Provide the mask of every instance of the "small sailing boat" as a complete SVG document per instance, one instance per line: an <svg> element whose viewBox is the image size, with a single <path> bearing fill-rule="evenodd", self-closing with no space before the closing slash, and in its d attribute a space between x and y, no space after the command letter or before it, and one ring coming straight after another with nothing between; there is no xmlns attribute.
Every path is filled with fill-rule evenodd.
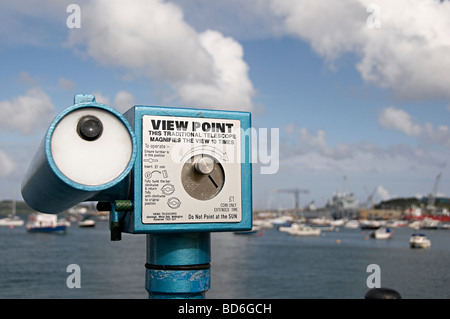
<svg viewBox="0 0 450 319"><path fill-rule="evenodd" d="M23 226L24 224L24 220L23 220L18 216L16 214L16 201L15 199L12 203L12 207L11 208L12 212L6 218L0 219L0 226L8 226L11 228L15 227L16 226Z"/></svg>

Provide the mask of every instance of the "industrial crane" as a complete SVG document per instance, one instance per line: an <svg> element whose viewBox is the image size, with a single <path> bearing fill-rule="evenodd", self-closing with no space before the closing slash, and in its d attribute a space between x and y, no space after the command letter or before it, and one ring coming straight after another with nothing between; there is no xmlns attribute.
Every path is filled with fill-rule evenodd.
<svg viewBox="0 0 450 319"><path fill-rule="evenodd" d="M373 209L373 198L379 186L379 185L375 187L371 194L370 195L365 185L364 188L367 194L369 195L366 202L367 209Z"/></svg>
<svg viewBox="0 0 450 319"><path fill-rule="evenodd" d="M293 188L295 189L284 189L274 190L271 192L276 193L290 193L294 194L295 198L295 211L298 212L299 210L300 197L300 193L303 193L308 194L309 192L309 190L303 189Z"/></svg>
<svg viewBox="0 0 450 319"><path fill-rule="evenodd" d="M441 176L442 173L439 173L436 177L434 186L432 192L429 194L427 203L426 210L433 212L435 209L436 208L434 204L435 204L435 202L438 186Z"/></svg>

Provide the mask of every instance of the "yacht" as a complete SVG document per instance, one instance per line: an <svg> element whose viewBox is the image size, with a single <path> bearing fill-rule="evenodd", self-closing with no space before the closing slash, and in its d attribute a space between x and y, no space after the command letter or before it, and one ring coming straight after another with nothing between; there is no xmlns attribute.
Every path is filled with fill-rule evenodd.
<svg viewBox="0 0 450 319"><path fill-rule="evenodd" d="M355 219L350 219L352 220L347 221L344 225L345 228L356 229L360 227L360 225L359 221Z"/></svg>
<svg viewBox="0 0 450 319"><path fill-rule="evenodd" d="M10 226L8 227L23 226L24 224L24 220L21 219L21 218L14 214L10 214L12 215L8 215L6 218L0 219L0 226Z"/></svg>
<svg viewBox="0 0 450 319"><path fill-rule="evenodd" d="M409 241L411 249L412 248L428 248L431 246L431 242L427 237L425 234L419 233L415 233L413 234L412 234Z"/></svg>
<svg viewBox="0 0 450 319"><path fill-rule="evenodd" d="M96 221L88 217L87 217L78 222L78 226L81 227L95 227Z"/></svg>
<svg viewBox="0 0 450 319"><path fill-rule="evenodd" d="M316 227L312 227L302 224L297 223L293 223L290 227L279 227L279 230L286 233L290 235L305 236L319 236L321 233L321 229L320 229Z"/></svg>
<svg viewBox="0 0 450 319"><path fill-rule="evenodd" d="M8 227L23 226L24 224L24 220L23 220L19 217L16 214L16 202L15 199L12 203L12 212L6 218L0 219L0 226L10 226Z"/></svg>
<svg viewBox="0 0 450 319"><path fill-rule="evenodd" d="M393 234L393 232L388 228L382 227L378 229L371 232L370 235L372 238L381 239L388 239L392 238Z"/></svg>

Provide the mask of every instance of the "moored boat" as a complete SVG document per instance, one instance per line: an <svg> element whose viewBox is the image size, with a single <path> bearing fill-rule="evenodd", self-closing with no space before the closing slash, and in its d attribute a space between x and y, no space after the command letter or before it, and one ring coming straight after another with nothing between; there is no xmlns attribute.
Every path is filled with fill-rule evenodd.
<svg viewBox="0 0 450 319"><path fill-rule="evenodd" d="M428 248L431 246L431 242L424 233L415 233L410 236L409 244L410 243L410 248Z"/></svg>
<svg viewBox="0 0 450 319"><path fill-rule="evenodd" d="M371 232L370 235L372 238L381 239L387 239L392 238L393 234L393 232L388 228L382 227L378 229Z"/></svg>
<svg viewBox="0 0 450 319"><path fill-rule="evenodd" d="M19 217L16 215L8 215L6 218L0 219L0 226L10 226L8 227L23 226L24 224L24 220L23 220Z"/></svg>
<svg viewBox="0 0 450 319"><path fill-rule="evenodd" d="M88 218L86 218L78 222L78 226L81 227L95 227L96 222L95 221L95 220Z"/></svg>
<svg viewBox="0 0 450 319"><path fill-rule="evenodd" d="M375 230L380 228L381 227L381 223L379 221L373 220L364 220L360 221L360 228L363 230L371 230L369 229Z"/></svg>
<svg viewBox="0 0 450 319"><path fill-rule="evenodd" d="M65 233L67 227L66 223L57 221L57 215L40 213L36 213L29 216L26 228L28 232L33 232L56 233Z"/></svg>
<svg viewBox="0 0 450 319"><path fill-rule="evenodd" d="M268 220L260 219L256 219L258 220L253 220L253 226L257 226L262 228L260 229L268 229L273 228L273 224Z"/></svg>
<svg viewBox="0 0 450 319"><path fill-rule="evenodd" d="M352 220L347 221L344 225L345 228L356 229L360 227L360 225L359 221L355 219L350 219Z"/></svg>
<svg viewBox="0 0 450 319"><path fill-rule="evenodd" d="M12 212L6 217L2 219L0 219L0 226L8 226L11 228L15 227L16 226L23 226L24 224L24 220L20 218L20 217L16 215L16 203L15 199L12 203Z"/></svg>
<svg viewBox="0 0 450 319"><path fill-rule="evenodd" d="M321 234L321 230L319 228L315 227L311 227L303 224L294 223L289 227L280 227L279 230L286 233L290 235L305 236L318 236Z"/></svg>

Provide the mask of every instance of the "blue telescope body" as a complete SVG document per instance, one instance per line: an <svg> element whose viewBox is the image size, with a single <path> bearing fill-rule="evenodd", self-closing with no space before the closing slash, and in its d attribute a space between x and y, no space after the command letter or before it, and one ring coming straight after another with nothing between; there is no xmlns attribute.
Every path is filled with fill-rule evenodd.
<svg viewBox="0 0 450 319"><path fill-rule="evenodd" d="M106 202L114 232L139 233L143 234L224 231L244 231L252 228L252 193L251 154L251 114L247 112L211 110L136 105L123 114L106 105L95 102L94 95L76 95L74 104L63 111L52 121L42 142L26 173L22 186L22 194L25 201L31 208L40 212L58 214L84 201ZM124 201L129 204L123 206L117 204Z"/></svg>
<svg viewBox="0 0 450 319"><path fill-rule="evenodd" d="M210 231L246 231L252 228L251 114L244 112L161 107L137 105L131 108L123 115L109 106L96 102L94 95L75 95L74 104L63 111L52 121L42 142L25 175L22 185L22 194L25 201L31 208L43 213L60 213L84 201L100 201L110 212L111 240L120 240L122 232L147 235L146 288L151 298L201 298L210 285Z"/></svg>
<svg viewBox="0 0 450 319"><path fill-rule="evenodd" d="M26 173L22 185L22 194L25 201L31 208L44 213L59 213L83 201L106 201L128 197L128 177L133 166L136 155L136 141L134 133L128 122L121 113L106 105L95 102L94 95L75 95L74 104L63 111L52 121L43 140Z"/></svg>

